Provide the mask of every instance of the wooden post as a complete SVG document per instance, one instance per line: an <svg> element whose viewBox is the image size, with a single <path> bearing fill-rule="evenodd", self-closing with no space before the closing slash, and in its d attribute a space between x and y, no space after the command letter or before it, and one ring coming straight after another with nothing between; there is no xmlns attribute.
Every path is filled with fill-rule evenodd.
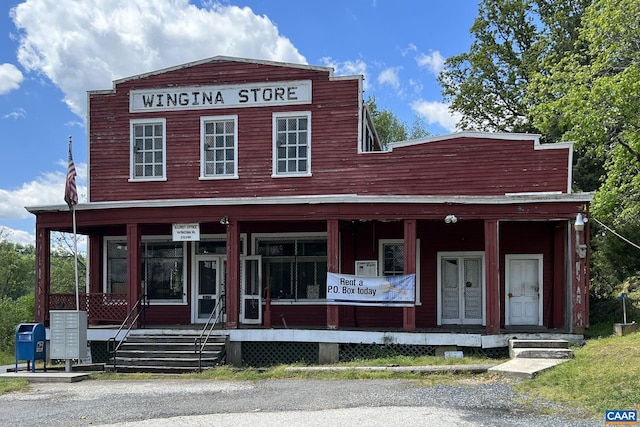
<svg viewBox="0 0 640 427"><path fill-rule="evenodd" d="M35 321L39 323L45 323L49 318L48 311L49 313L50 274L50 229L36 226L36 262L35 295Z"/></svg>
<svg viewBox="0 0 640 427"><path fill-rule="evenodd" d="M237 220L230 218L227 227L227 266L226 289L226 327L229 329L237 329L239 320L240 268L240 240L239 225Z"/></svg>
<svg viewBox="0 0 640 427"><path fill-rule="evenodd" d="M333 273L339 273L339 221L336 219L327 220L327 271ZM327 329L338 329L339 325L339 307L336 305L327 305Z"/></svg>
<svg viewBox="0 0 640 427"><path fill-rule="evenodd" d="M142 294L141 267L142 259L141 236L140 226L137 224L127 224L127 302L128 304L127 313L133 308L140 298Z"/></svg>
<svg viewBox="0 0 640 427"><path fill-rule="evenodd" d="M565 328L565 316L566 308L565 297L567 289L566 282L566 266L568 265L566 251L566 225L554 227L554 242L553 265L554 270L553 281L553 302L552 307L553 311L552 316L554 328Z"/></svg>
<svg viewBox="0 0 640 427"><path fill-rule="evenodd" d="M416 245L416 219L404 219L404 274L416 274L416 254L417 250ZM411 307L403 307L403 330L408 331L413 331L416 329L415 318L415 305ZM417 288L420 284L416 283Z"/></svg>
<svg viewBox="0 0 640 427"><path fill-rule="evenodd" d="M500 330L500 287L499 264L499 233L498 220L484 220L485 256L486 282L486 330L487 334L499 334Z"/></svg>

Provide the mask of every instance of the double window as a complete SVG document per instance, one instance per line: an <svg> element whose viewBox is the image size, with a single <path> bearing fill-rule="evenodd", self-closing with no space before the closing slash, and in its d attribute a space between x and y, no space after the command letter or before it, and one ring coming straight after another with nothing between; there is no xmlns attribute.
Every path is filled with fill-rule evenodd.
<svg viewBox="0 0 640 427"><path fill-rule="evenodd" d="M146 120L131 120L131 153L130 180L165 180L166 160L165 119L160 119Z"/></svg>
<svg viewBox="0 0 640 427"><path fill-rule="evenodd" d="M201 157L201 178L237 178L237 116L222 116L218 117L201 117L201 152L203 153Z"/></svg>
<svg viewBox="0 0 640 427"><path fill-rule="evenodd" d="M311 175L311 112L301 112L299 113L279 113L273 115L273 176L276 177L288 176Z"/></svg>
<svg viewBox="0 0 640 427"><path fill-rule="evenodd" d="M165 240L143 240L142 245L142 259L141 272L143 288L142 292L152 301L168 303L182 303L186 301L185 272L184 266L185 258L184 243ZM108 239L106 243L105 293L127 293L127 244L125 239Z"/></svg>
<svg viewBox="0 0 640 427"><path fill-rule="evenodd" d="M299 300L305 300L326 299L327 245L326 238L309 238L261 238L257 240L257 254L262 256L263 268L263 281L269 280L269 283L264 283L263 288L269 287L271 298L276 299Z"/></svg>

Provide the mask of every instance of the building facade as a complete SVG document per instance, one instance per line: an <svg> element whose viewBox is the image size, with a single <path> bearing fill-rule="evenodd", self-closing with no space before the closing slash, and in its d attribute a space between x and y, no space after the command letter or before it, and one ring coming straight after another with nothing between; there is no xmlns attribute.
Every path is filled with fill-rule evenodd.
<svg viewBox="0 0 640 427"><path fill-rule="evenodd" d="M511 334L580 334L588 324L588 232L574 225L578 214L586 219L592 194L571 192L572 143L541 144L537 135L466 132L393 143L382 148L363 99L362 76L334 77L330 68L221 57L213 58L116 81L113 89L88 93L88 202L76 206L77 231L88 238L88 283L81 308L88 310L90 325L118 325L139 300L145 302L145 327L179 327L206 322L213 310L234 341L264 341L371 342L386 341L485 347L503 345ZM47 323L50 309L76 308L70 296L50 294L49 279L50 232L71 230L71 215L66 205L27 208L36 215L37 253L36 320ZM362 277L410 276L414 281L402 304L391 304L379 299L355 295L338 299L327 285L327 274ZM93 339L104 339L110 329L102 327Z"/></svg>

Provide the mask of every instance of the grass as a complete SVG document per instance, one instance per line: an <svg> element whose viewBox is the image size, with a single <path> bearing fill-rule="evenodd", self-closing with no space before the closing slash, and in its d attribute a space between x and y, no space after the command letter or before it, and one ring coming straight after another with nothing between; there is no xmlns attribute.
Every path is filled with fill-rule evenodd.
<svg viewBox="0 0 640 427"><path fill-rule="evenodd" d="M575 358L539 375L535 379L517 384L516 390L531 395L578 408L582 408L588 413L594 416L602 416L607 409L640 409L640 332L621 337L611 335L612 328L610 332L608 337L589 340L585 346L574 350Z"/></svg>
<svg viewBox="0 0 640 427"><path fill-rule="evenodd" d="M14 353L0 352L0 365L8 365L14 363L15 363L15 355Z"/></svg>

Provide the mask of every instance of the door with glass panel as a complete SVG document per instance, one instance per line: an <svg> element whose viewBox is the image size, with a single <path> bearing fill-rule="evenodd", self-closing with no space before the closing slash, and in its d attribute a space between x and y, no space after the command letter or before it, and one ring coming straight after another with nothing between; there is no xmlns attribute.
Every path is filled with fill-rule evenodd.
<svg viewBox="0 0 640 427"><path fill-rule="evenodd" d="M484 258L482 254L471 254L465 253L464 255L448 254L440 254L439 259L438 277L439 281L439 305L438 309L440 324L456 324L460 325L475 324L484 324L485 315L484 304Z"/></svg>
<svg viewBox="0 0 640 427"><path fill-rule="evenodd" d="M193 323L205 323L211 316L213 311L213 320L218 319L220 322L225 320L222 316L224 312L224 282L226 275L226 257L206 255L198 255L196 258L196 266L194 278L194 302L192 312L192 319Z"/></svg>
<svg viewBox="0 0 640 427"><path fill-rule="evenodd" d="M262 324L262 265L261 256L257 255L255 256L247 256L241 258L241 267L240 271L241 281L241 299L240 322L244 324Z"/></svg>

